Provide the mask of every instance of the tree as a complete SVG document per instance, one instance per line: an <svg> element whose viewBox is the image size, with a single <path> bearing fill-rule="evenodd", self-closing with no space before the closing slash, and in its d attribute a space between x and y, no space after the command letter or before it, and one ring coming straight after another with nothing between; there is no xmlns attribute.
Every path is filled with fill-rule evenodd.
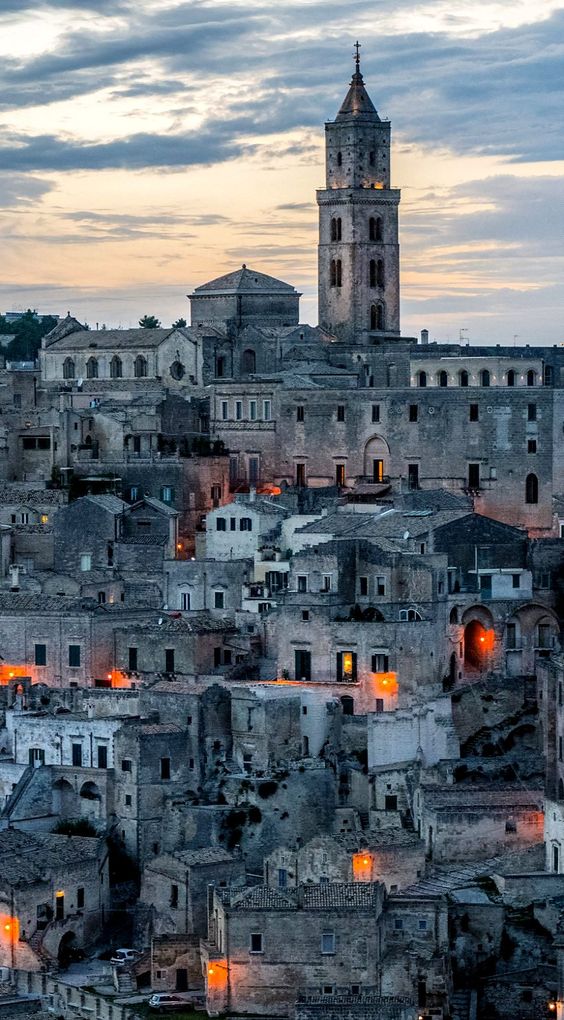
<svg viewBox="0 0 564 1020"><path fill-rule="evenodd" d="M173 321L172 328L183 328L187 326L187 320L182 317L181 317L174 322Z"/></svg>
<svg viewBox="0 0 564 1020"><path fill-rule="evenodd" d="M157 317L150 315L144 315L139 321L139 326L143 328L150 329L154 329L158 328L162 325L160 321Z"/></svg>
<svg viewBox="0 0 564 1020"><path fill-rule="evenodd" d="M29 308L20 318L13 322L7 323L4 317L0 317L0 333L13 334L14 338L7 347L6 354L8 360L35 360L41 345L42 337L52 330L57 324L57 319L52 316L44 316L40 318Z"/></svg>

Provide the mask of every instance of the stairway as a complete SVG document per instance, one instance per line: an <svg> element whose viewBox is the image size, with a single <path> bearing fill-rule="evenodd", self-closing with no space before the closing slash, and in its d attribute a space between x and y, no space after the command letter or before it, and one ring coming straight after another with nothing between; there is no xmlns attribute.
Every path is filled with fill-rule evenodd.
<svg viewBox="0 0 564 1020"><path fill-rule="evenodd" d="M123 995L133 994L136 990L136 983L135 983L130 968L120 968L116 970L116 981L118 994Z"/></svg>
<svg viewBox="0 0 564 1020"><path fill-rule="evenodd" d="M459 989L452 994L451 1001L451 1014L452 1020L469 1020L470 1010L470 991L467 989Z"/></svg>

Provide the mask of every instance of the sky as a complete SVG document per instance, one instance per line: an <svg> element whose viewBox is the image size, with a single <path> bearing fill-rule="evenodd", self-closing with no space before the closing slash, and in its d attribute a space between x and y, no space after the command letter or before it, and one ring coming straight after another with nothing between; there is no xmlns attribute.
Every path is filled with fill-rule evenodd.
<svg viewBox="0 0 564 1020"><path fill-rule="evenodd" d="M301 320L316 323L317 217L315 189L324 186L324 122L335 116L350 81L354 40L360 39L364 81L381 116L392 119L392 185L401 188L402 333L414 336L427 327L433 340L478 343L557 344L564 342L564 0L283 0L0 0L0 236L2 240L0 311L34 307L46 313L73 314L92 325L132 326L145 314L156 314L165 325L190 312L186 295L197 286L244 263L289 282L303 292Z"/></svg>

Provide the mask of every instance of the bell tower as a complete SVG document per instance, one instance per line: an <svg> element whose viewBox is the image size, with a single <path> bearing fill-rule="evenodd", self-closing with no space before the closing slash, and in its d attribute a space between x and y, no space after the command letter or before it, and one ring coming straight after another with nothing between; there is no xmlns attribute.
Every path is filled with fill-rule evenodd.
<svg viewBox="0 0 564 1020"><path fill-rule="evenodd" d="M399 337L399 265L398 210L401 192L390 187L390 122L381 120L366 90L360 67L359 45L357 42L354 72L348 92L335 120L326 124L326 187L316 193L319 211L318 284L320 325L347 343L372 344Z"/></svg>

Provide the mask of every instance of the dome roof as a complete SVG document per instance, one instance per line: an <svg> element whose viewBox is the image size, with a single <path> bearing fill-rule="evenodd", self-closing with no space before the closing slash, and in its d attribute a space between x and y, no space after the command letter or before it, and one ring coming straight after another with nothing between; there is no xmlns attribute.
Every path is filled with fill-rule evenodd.
<svg viewBox="0 0 564 1020"><path fill-rule="evenodd" d="M233 272L224 275L195 288L194 295L200 296L211 292L227 294L254 294L258 293L269 294L288 294L295 293L295 288L291 285L275 278L248 268L244 263L241 268Z"/></svg>

